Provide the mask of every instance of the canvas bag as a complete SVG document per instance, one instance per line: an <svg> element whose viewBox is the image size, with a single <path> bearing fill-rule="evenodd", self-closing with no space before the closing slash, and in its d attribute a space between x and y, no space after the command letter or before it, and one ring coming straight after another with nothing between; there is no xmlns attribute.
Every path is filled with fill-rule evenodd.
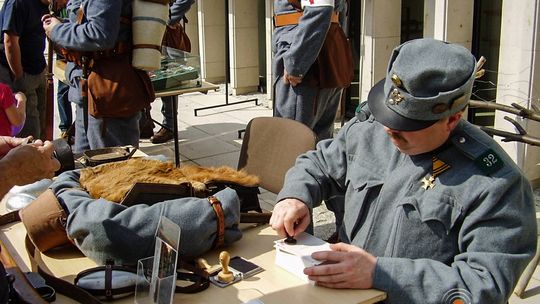
<svg viewBox="0 0 540 304"><path fill-rule="evenodd" d="M88 108L89 114L97 118L115 118L128 117L140 111L145 108L155 99L155 94L149 76L145 71L134 68L131 64L129 55L119 55L111 57L103 58L96 60L93 65L87 81L88 87Z"/></svg>

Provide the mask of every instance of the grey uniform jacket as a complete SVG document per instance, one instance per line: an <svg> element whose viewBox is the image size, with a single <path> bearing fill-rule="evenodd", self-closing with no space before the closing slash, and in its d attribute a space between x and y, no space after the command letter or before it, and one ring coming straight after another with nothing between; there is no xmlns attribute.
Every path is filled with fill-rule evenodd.
<svg viewBox="0 0 540 304"><path fill-rule="evenodd" d="M278 196L278 200L291 197L300 199L311 208L322 200L343 202L344 218L340 233L341 240L359 246L377 257L373 287L388 292L387 303L441 303L445 294L464 289L472 294L473 303L506 303L521 273L534 254L536 247L536 225L534 203L530 184L503 150L488 136L476 127L462 120L453 132L446 146L433 152L411 157L400 153L391 142L381 125L370 117L368 121L360 122L355 118L343 128L335 139L319 142L317 149L298 158L295 166L287 173L284 187ZM433 188L424 189L421 180L432 173L433 155L452 167L436 177ZM344 194L344 200L331 199Z"/></svg>
<svg viewBox="0 0 540 304"><path fill-rule="evenodd" d="M79 182L79 170L65 172L58 177L50 187L68 214L68 218L66 230L68 235L85 255L98 263L104 264L107 259L113 259L117 263L134 263L139 259L151 256L154 252L154 242L160 216L164 216L180 226L181 230L179 254L189 257L196 257L209 250L212 246L217 234L217 223L213 209L206 198L184 198L166 201L149 206L142 204L128 207L102 199L93 199L81 186ZM219 192L215 196L221 201L225 219L225 236L224 240L226 245L239 240L242 236L238 226L240 218L240 203L235 190L228 188Z"/></svg>
<svg viewBox="0 0 540 304"><path fill-rule="evenodd" d="M303 12L304 13L298 25L292 25L279 27L275 28L273 36L274 55L273 68L274 80L283 75L284 67L290 75L303 77L315 61L323 44L330 25L331 18L333 11L343 12L345 6L342 0L336 0L334 9L330 7L306 7ZM286 0L276 0L274 3L274 11L275 15L296 12L293 6Z"/></svg>

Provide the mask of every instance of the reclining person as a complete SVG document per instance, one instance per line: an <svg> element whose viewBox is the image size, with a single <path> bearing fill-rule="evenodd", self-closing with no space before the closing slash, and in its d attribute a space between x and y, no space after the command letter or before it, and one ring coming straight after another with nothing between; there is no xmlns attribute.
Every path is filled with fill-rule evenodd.
<svg viewBox="0 0 540 304"><path fill-rule="evenodd" d="M491 137L461 118L470 98L476 72L475 59L469 51L461 46L430 39L420 39L404 43L393 51L385 78L371 89L367 102L358 115L343 128L335 139L320 142L315 150L301 156L287 174L270 222L280 235L298 235L310 225L310 210L322 201L344 194L343 204L331 207L344 219L339 231L340 243L331 245L332 251L313 253L312 258L332 262L304 269L304 273L319 285L334 288L380 289L388 293L387 303L445 303L445 297L457 297L466 303L506 303L523 270L534 255L536 247L536 227L534 203L531 186L516 164Z"/></svg>

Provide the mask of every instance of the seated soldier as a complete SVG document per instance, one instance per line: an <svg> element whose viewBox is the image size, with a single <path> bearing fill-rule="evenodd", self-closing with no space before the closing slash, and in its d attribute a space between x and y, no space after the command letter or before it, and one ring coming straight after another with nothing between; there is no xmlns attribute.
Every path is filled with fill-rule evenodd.
<svg viewBox="0 0 540 304"><path fill-rule="evenodd" d="M294 167L288 172L271 219L271 225L281 235L296 235L305 230L310 222L310 210L324 200L341 195L345 197L341 204L331 199L337 217L344 218L338 234L342 243L331 245L331 251L313 253L312 258L331 262L304 269L304 273L319 285L334 288L380 289L388 293L387 303L445 303L444 298L450 296L465 303L506 303L524 269L532 258L536 248L536 227L534 203L530 183L513 161L493 139L476 127L461 118L469 101L476 72L475 57L464 47L431 39L420 39L404 43L395 49L389 63L387 76L370 90L367 103L358 115L343 128L335 139L320 142L316 149L299 157Z"/></svg>

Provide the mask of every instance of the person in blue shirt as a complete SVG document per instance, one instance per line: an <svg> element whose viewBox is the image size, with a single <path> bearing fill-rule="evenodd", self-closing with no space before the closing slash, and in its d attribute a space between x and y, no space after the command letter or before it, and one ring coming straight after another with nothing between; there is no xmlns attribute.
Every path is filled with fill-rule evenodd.
<svg viewBox="0 0 540 304"><path fill-rule="evenodd" d="M24 137L30 135L39 138L44 134L42 128L45 120L46 84L45 71L46 63L43 55L45 47L45 33L41 23L41 17L47 13L48 0L6 0L0 12L0 27L1 31L0 40L2 50L0 54L0 82L8 84L14 92L21 91L27 96L26 117L26 123L19 135Z"/></svg>

